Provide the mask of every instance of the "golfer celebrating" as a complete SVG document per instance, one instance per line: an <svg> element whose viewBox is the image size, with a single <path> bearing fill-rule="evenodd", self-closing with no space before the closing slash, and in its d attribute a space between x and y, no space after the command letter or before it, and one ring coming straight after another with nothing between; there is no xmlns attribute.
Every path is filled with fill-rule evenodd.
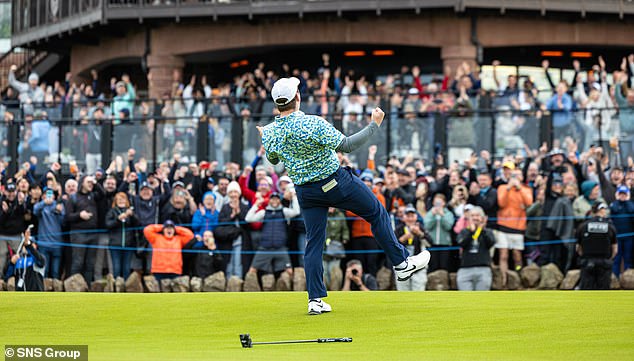
<svg viewBox="0 0 634 361"><path fill-rule="evenodd" d="M322 255L325 243L328 208L335 207L352 211L370 223L373 234L393 264L398 280L407 280L416 272L426 267L430 259L430 254L427 250L408 258L408 250L397 241L387 212L369 188L354 175L349 168L341 168L336 153L338 151L349 153L359 148L377 131L384 118L384 113L379 107L373 110L371 123L361 131L347 138L321 117L305 114L299 110L301 98L298 90L299 80L295 77L279 79L272 88L272 97L280 114L274 122L264 127L258 127L268 160L274 164L282 161L295 185L306 228L307 242L304 259L308 297L308 314L315 315L332 311L331 306L322 300L327 294L323 279Z"/></svg>

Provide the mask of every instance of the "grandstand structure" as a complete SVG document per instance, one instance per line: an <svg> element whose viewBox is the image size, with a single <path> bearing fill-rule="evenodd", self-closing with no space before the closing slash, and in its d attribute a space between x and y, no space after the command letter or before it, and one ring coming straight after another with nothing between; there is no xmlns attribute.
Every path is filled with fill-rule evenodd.
<svg viewBox="0 0 634 361"><path fill-rule="evenodd" d="M536 63L542 50L554 47L564 55L556 60L570 64L569 51L591 52L596 47L612 49L631 49L633 43L631 32L634 2L627 0L399 0L200 0L12 0L12 46L31 49L31 54L23 60L24 71L32 69L44 74L60 62L67 64L74 76L87 78L92 67L101 70L118 65L127 66L137 64L135 69L152 72L152 80L147 86L149 97L157 97L169 88L172 69L205 62L224 63L228 70L231 63L254 53L307 46L330 48L334 43L354 51L360 46L411 46L439 51L441 65L455 65L464 61L481 64L492 56L505 55L505 49L522 47L530 50L518 56L520 61Z"/></svg>
<svg viewBox="0 0 634 361"><path fill-rule="evenodd" d="M104 125L101 149L104 168L116 155L120 134L132 134L131 141L144 140L143 155L153 164L170 160L176 148L189 161L211 160L249 162L260 146L249 122L270 121L272 113L271 103L248 119L242 119L239 112L247 105L245 100L223 99L236 104L230 114L211 114L211 100L205 102L204 116L167 119L160 117L165 94L172 94L175 71L183 75L183 79L204 74L214 81L230 84L233 78L252 71L261 61L270 69L279 69L283 63L316 73L323 53L329 53L334 64L362 73L373 74L372 82L384 81L387 74L398 74L403 65L419 65L424 83L436 79L446 68L455 69L465 63L480 71L483 90L497 89L491 75L491 61L500 60L507 66L498 70L498 78L514 73L535 83L542 103L553 93L540 65L543 58L550 59L550 75L555 83L560 79L573 80L572 60L580 60L585 70L590 69L600 54L608 60L608 72L615 70L620 58L634 49L632 34L634 2L626 0L372 0L68 0L0 0L11 3L11 50L0 56L0 90L6 90L9 67L17 64L17 77L23 80L34 70L47 85L63 80L68 71L74 82L90 83L92 69L98 72L102 87L108 87L107 80L127 72L135 85L137 99L131 113L134 123L121 126ZM499 156L523 150L524 143L536 150L542 142L553 143L552 120L547 116L538 116L534 108L519 117L502 106L490 110L479 106L470 114L434 114L418 123L423 125L411 138L405 121L404 108L397 113L388 112L385 130L372 143L379 146L381 162L391 156L403 156L413 149L422 159L432 159L436 145L448 153L448 162L484 148ZM57 130L48 162L56 158L66 167L73 161L83 162L86 145L72 146L75 135L86 127L75 117L84 104L66 102L60 119L50 118ZM0 133L7 134L7 146L1 153L14 172L27 158L19 151L25 130L19 126L24 116L18 112L13 125L7 123L0 125ZM350 130L342 114L326 117L344 132ZM385 109L392 108L391 98L384 94L374 102ZM354 158L356 164L363 166L366 154ZM334 109L338 99L328 99L328 107ZM205 125L210 118L216 125L213 131ZM581 119L586 115L580 110L574 117Z"/></svg>

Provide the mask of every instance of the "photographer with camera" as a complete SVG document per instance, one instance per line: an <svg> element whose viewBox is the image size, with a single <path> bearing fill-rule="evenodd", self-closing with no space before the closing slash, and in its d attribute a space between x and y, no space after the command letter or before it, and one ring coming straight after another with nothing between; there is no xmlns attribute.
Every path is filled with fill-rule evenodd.
<svg viewBox="0 0 634 361"><path fill-rule="evenodd" d="M446 206L446 199L444 194L438 193L433 196L433 207L427 213L424 218L424 227L426 232L430 235L433 246L446 247L451 246L452 240L451 233L455 220L455 216ZM432 272L439 269L449 270L450 254L449 250L436 251L435 257L432 257L429 266L429 271Z"/></svg>
<svg viewBox="0 0 634 361"><path fill-rule="evenodd" d="M16 281L16 291L44 291L43 278L46 259L38 252L36 244L31 241L31 233L32 225L23 233L23 239L15 254L11 256L9 269L7 270L7 274L15 277Z"/></svg>
<svg viewBox="0 0 634 361"><path fill-rule="evenodd" d="M526 228L526 210L533 202L533 194L532 189L523 184L523 178L522 171L515 168L515 163L507 162L511 171L508 183L499 187L497 191L499 209L497 214L498 220L498 228L495 235L496 241L495 247L499 250L499 264L502 276L502 286L506 286L508 266L509 250L511 250L516 272L520 270L522 266L522 252L524 249L524 235Z"/></svg>
<svg viewBox="0 0 634 361"><path fill-rule="evenodd" d="M411 256L420 253L427 247L431 247L429 235L425 231L421 224L418 221L418 214L415 208L411 204L405 209L405 213L401 223L395 228L395 233L400 243L404 245ZM396 287L398 291L425 291L427 282L427 274L426 270L421 270L413 275L409 280L403 281L396 280Z"/></svg>
<svg viewBox="0 0 634 361"><path fill-rule="evenodd" d="M378 284L375 277L370 274L363 272L363 268L362 263L358 260L354 259L347 262L344 283L342 291L369 291L378 289Z"/></svg>
<svg viewBox="0 0 634 361"><path fill-rule="evenodd" d="M26 228L25 216L27 209L25 203L25 197L17 192L17 187L15 183L11 182L6 184L2 197L0 199L0 278L4 275L4 271L7 260L8 249L17 250L21 239L21 234Z"/></svg>
<svg viewBox="0 0 634 361"><path fill-rule="evenodd" d="M54 190L46 188L43 199L34 206L33 214L39 220L38 235L38 240L40 243L40 253L47 259L44 276L46 278L60 279L60 269L62 254L62 248L58 243L62 243L62 226L66 212L63 204Z"/></svg>
<svg viewBox="0 0 634 361"><path fill-rule="evenodd" d="M490 290L492 282L491 262L490 249L494 246L495 242L494 236L490 230L486 228L486 216L481 207L475 206L470 210L466 228L457 236L457 242L460 247L461 262L460 267L457 273L457 284L458 290L465 291L481 291Z"/></svg>

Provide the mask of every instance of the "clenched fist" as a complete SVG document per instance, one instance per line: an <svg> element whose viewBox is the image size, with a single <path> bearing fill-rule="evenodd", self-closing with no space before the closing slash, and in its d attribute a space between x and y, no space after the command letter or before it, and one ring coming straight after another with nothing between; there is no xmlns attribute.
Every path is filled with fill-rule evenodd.
<svg viewBox="0 0 634 361"><path fill-rule="evenodd" d="M378 107L372 111L372 116L371 114L372 121L373 121L379 126L381 125L385 115L385 113Z"/></svg>

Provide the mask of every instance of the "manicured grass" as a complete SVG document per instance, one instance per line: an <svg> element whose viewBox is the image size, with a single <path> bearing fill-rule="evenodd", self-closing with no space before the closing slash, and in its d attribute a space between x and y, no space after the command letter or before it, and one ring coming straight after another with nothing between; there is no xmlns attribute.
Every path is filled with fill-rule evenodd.
<svg viewBox="0 0 634 361"><path fill-rule="evenodd" d="M440 292L405 293L395 292L334 292L327 298L335 312L318 316L306 316L306 293L220 293L142 294L0 293L0 344L88 344L90 360L361 360L435 360L632 360L634 353L634 292L622 291L588 292L542 291L474 293ZM353 337L353 343L325 344L265 345L242 350L238 337L239 333L250 333L254 342L329 337Z"/></svg>

